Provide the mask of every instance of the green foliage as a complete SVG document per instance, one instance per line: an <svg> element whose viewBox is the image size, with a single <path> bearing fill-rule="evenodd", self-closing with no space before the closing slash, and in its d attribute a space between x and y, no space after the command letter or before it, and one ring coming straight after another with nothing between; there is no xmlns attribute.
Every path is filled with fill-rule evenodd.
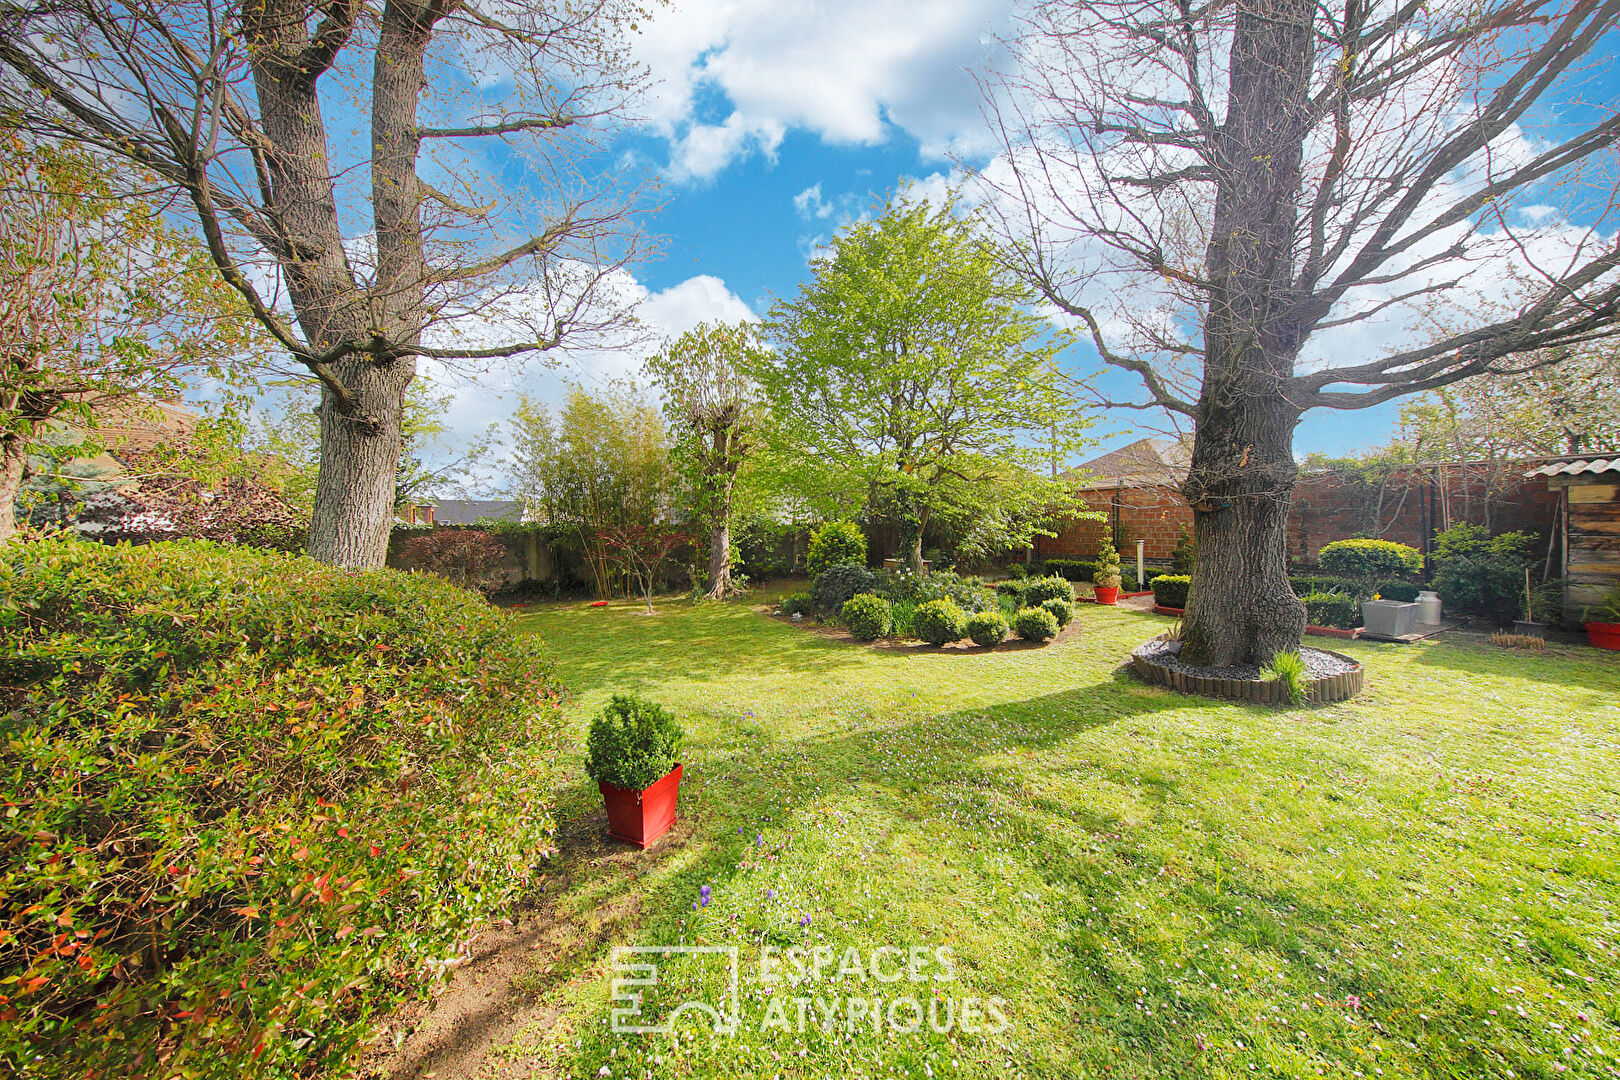
<svg viewBox="0 0 1620 1080"><path fill-rule="evenodd" d="M842 621L847 625L853 637L859 641L872 641L889 633L892 626L892 609L889 601L872 593L863 593L855 596L843 604L840 612Z"/></svg>
<svg viewBox="0 0 1620 1080"><path fill-rule="evenodd" d="M1043 607L1019 609L1013 621L1013 627L1018 636L1025 640L1038 643L1048 641L1057 634L1059 627L1057 619L1051 611Z"/></svg>
<svg viewBox="0 0 1620 1080"><path fill-rule="evenodd" d="M779 608L782 614L790 616L794 615L807 616L813 615L816 610L811 593L806 590L790 594L782 599L779 604Z"/></svg>
<svg viewBox="0 0 1620 1080"><path fill-rule="evenodd" d="M968 613L997 609L994 593L980 578L962 576L950 571L935 571L923 576L903 569L896 571L883 571L879 573L879 582L874 591L894 601L909 601L915 603L948 598Z"/></svg>
<svg viewBox="0 0 1620 1080"><path fill-rule="evenodd" d="M856 524L846 521L833 521L825 524L811 535L806 556L806 565L811 577L817 577L830 567L843 563L853 563L866 566L868 554L866 537Z"/></svg>
<svg viewBox="0 0 1620 1080"><path fill-rule="evenodd" d="M1027 606L1038 607L1049 599L1062 599L1072 603L1075 597L1073 585L1062 577L1048 575L1044 577L1030 579L1023 590L1020 599Z"/></svg>
<svg viewBox="0 0 1620 1080"><path fill-rule="evenodd" d="M1536 539L1534 534L1521 531L1511 531L1493 535L1482 526L1463 523L1436 533L1432 553L1433 560L1440 565L1458 558L1473 558L1496 557L1527 565L1535 558L1533 550Z"/></svg>
<svg viewBox="0 0 1620 1080"><path fill-rule="evenodd" d="M918 603L910 601L893 601L891 605L891 626L893 635L899 638L912 638L917 636L914 631L914 616Z"/></svg>
<svg viewBox="0 0 1620 1080"><path fill-rule="evenodd" d="M960 639L965 634L967 614L950 599L939 599L918 604L912 616L912 632L920 639L937 647Z"/></svg>
<svg viewBox="0 0 1620 1080"><path fill-rule="evenodd" d="M1401 602L1414 602L1423 588L1420 584L1409 582L1396 581L1379 584L1372 591L1377 593L1380 598Z"/></svg>
<svg viewBox="0 0 1620 1080"><path fill-rule="evenodd" d="M1358 625L1360 616L1359 601L1354 593L1309 593L1299 598L1306 608L1307 622L1312 625L1334 628L1349 629Z"/></svg>
<svg viewBox="0 0 1620 1080"><path fill-rule="evenodd" d="M1368 581L1422 572L1422 555L1416 548L1390 541L1371 539L1348 539L1330 542L1318 551L1318 563L1324 572Z"/></svg>
<svg viewBox="0 0 1620 1080"><path fill-rule="evenodd" d="M1191 575L1196 559L1196 545L1191 531L1186 525L1182 525L1179 530L1177 542L1171 551L1171 568L1174 573Z"/></svg>
<svg viewBox="0 0 1620 1080"><path fill-rule="evenodd" d="M1066 627L1075 617L1075 604L1071 601L1056 597L1045 600L1039 606L1043 609L1052 613L1056 620L1059 628Z"/></svg>
<svg viewBox="0 0 1620 1080"><path fill-rule="evenodd" d="M1521 617L1525 604L1525 570L1535 561L1531 550L1536 537L1525 532L1508 532L1493 536L1481 526L1464 524L1436 533L1433 555L1435 566L1433 585L1448 610L1483 615L1503 624Z"/></svg>
<svg viewBox="0 0 1620 1080"><path fill-rule="evenodd" d="M1037 317L1029 289L1009 270L973 218L904 194L841 232L811 265L813 276L793 299L776 304L770 316L780 349L757 371L793 460L788 482L809 498L833 487L854 493L897 525L904 547L932 525L946 524L956 534L953 555L967 564L1021 546L1079 508L1070 483L1050 477L1051 465L1085 444L1090 420L1069 383L1057 375L1055 358L1071 337Z"/></svg>
<svg viewBox="0 0 1620 1080"><path fill-rule="evenodd" d="M635 694L615 694L592 721L587 740L586 772L594 781L629 790L640 791L650 786L672 770L677 763L684 732L674 715L660 705Z"/></svg>
<svg viewBox="0 0 1620 1080"><path fill-rule="evenodd" d="M1095 562L1096 566L1093 575L1093 583L1098 586L1108 588L1118 588L1121 583L1121 578L1119 554L1110 541L1105 538L1102 542Z"/></svg>
<svg viewBox="0 0 1620 1080"><path fill-rule="evenodd" d="M1152 580L1151 585L1156 604L1161 606L1185 609L1191 584L1191 575L1179 574L1169 574L1156 577Z"/></svg>
<svg viewBox="0 0 1620 1080"><path fill-rule="evenodd" d="M1097 562L1089 560L1058 558L1046 559L1045 570L1046 574L1061 577L1072 582L1091 582L1097 569Z"/></svg>
<svg viewBox="0 0 1620 1080"><path fill-rule="evenodd" d="M610 597L622 580L608 542L613 533L629 528L649 529L658 523L678 479L671 466L667 431L660 413L635 392L608 389L595 396L573 386L557 414L543 404L523 397L509 427L514 450L510 487L536 516L567 534L583 558L597 597Z"/></svg>
<svg viewBox="0 0 1620 1080"><path fill-rule="evenodd" d="M1023 580L1029 575L1024 564L1015 562L1007 565L1007 573L1009 577L1014 580Z"/></svg>
<svg viewBox="0 0 1620 1080"><path fill-rule="evenodd" d="M843 604L857 594L876 591L880 583L880 574L869 569L863 564L852 562L832 564L812 581L811 595L817 611L825 615L834 615L842 608Z"/></svg>
<svg viewBox="0 0 1620 1080"><path fill-rule="evenodd" d="M1620 582L1609 588L1600 601L1585 608L1582 615L1582 622L1620 623Z"/></svg>
<svg viewBox="0 0 1620 1080"><path fill-rule="evenodd" d="M987 648L995 646L1004 640L1009 632L1009 626L1005 617L998 611L985 611L968 616L965 626L966 635L977 645Z"/></svg>
<svg viewBox="0 0 1620 1080"><path fill-rule="evenodd" d="M432 575L338 570L301 557L185 540L137 547L46 541L12 545L0 558L0 781L10 810L0 867L0 1072L37 1077L341 1074L370 1027L402 994L423 990L434 965L453 957L470 929L530 887L550 845L553 766L562 735L559 688L535 638L513 636L510 617Z"/></svg>
<svg viewBox="0 0 1620 1080"><path fill-rule="evenodd" d="M1309 687L1309 678L1307 666L1301 654L1296 651L1285 651L1274 654L1270 662L1261 671L1262 678L1269 680L1280 680L1286 683L1289 703L1296 706L1303 705L1307 698Z"/></svg>

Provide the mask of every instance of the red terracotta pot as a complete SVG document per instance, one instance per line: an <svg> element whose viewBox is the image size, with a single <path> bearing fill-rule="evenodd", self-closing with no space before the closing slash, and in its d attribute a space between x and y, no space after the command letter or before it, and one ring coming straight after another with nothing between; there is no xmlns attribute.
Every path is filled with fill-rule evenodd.
<svg viewBox="0 0 1620 1080"><path fill-rule="evenodd" d="M611 836L644 849L670 829L675 824L678 792L683 766L678 763L668 774L641 791L621 788L599 781L599 789L604 797Z"/></svg>
<svg viewBox="0 0 1620 1080"><path fill-rule="evenodd" d="M1094 586L1094 591L1096 602L1107 605L1117 605L1120 587L1112 587Z"/></svg>
<svg viewBox="0 0 1620 1080"><path fill-rule="evenodd" d="M1588 622L1584 624L1590 646L1604 649L1620 651L1620 623Z"/></svg>

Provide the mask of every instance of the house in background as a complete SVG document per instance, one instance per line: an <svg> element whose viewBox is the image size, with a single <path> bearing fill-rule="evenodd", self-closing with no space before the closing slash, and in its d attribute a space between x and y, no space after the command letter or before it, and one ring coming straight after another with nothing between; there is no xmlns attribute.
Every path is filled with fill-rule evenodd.
<svg viewBox="0 0 1620 1080"><path fill-rule="evenodd" d="M1608 589L1620 582L1620 457L1569 457L1548 462L1526 472L1526 479L1545 480L1548 490L1557 495L1562 541L1559 547L1565 621L1581 622L1583 608L1600 600Z"/></svg>
<svg viewBox="0 0 1620 1080"><path fill-rule="evenodd" d="M390 564L405 569L416 568L404 556L402 538L422 529L482 529L486 523L533 524L522 502L517 500L469 499L434 499L407 503L396 513L396 530L389 557ZM508 557L500 568L509 582L550 580L557 569L553 553L538 529L488 531L508 549Z"/></svg>

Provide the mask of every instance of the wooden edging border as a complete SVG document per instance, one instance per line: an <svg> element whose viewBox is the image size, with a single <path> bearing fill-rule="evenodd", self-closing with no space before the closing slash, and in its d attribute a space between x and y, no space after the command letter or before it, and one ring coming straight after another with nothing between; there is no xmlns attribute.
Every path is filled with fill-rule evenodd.
<svg viewBox="0 0 1620 1080"><path fill-rule="evenodd" d="M1137 675L1146 682L1191 694L1264 704L1281 704L1287 701L1287 685L1280 680L1254 680L1210 677L1175 670L1153 663L1141 654L1149 645L1166 639L1161 635L1132 651L1131 664ZM1352 658L1330 650L1321 650L1353 664L1352 670L1309 680L1307 703L1324 704L1348 700L1364 688L1365 673L1362 664Z"/></svg>
<svg viewBox="0 0 1620 1080"><path fill-rule="evenodd" d="M1304 633L1314 636L1334 638L1345 640L1353 640L1362 636L1364 628L1360 627L1348 629L1307 625ZM1159 605L1155 603L1153 611L1157 614L1179 617L1184 616L1184 609Z"/></svg>

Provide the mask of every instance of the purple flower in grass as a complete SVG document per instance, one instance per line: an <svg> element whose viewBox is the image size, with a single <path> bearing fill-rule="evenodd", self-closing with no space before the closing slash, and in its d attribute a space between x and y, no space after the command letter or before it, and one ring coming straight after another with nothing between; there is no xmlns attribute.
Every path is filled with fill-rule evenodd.
<svg viewBox="0 0 1620 1080"><path fill-rule="evenodd" d="M812 918L810 914L806 913L800 918L799 925L804 928L809 928L812 924Z"/></svg>
<svg viewBox="0 0 1620 1080"><path fill-rule="evenodd" d="M699 906L705 907L709 904L711 897L711 887L705 883L700 889L700 895Z"/></svg>

